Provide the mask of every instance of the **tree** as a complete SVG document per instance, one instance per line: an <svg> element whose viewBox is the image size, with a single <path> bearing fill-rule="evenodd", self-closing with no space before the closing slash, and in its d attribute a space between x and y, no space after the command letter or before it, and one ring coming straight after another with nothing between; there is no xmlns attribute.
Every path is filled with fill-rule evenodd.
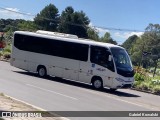
<svg viewBox="0 0 160 120"><path fill-rule="evenodd" d="M12 19L1 19L0 22L0 31L5 32L9 31L10 30L14 31L18 30L18 27L17 26L19 22L23 21L25 20L19 19L14 20Z"/></svg>
<svg viewBox="0 0 160 120"><path fill-rule="evenodd" d="M133 46L136 42L139 37L137 35L133 35L129 37L122 45L122 47L123 47L127 50L130 55L132 55L133 51Z"/></svg>
<svg viewBox="0 0 160 120"><path fill-rule="evenodd" d="M22 21L24 22L20 22L18 25L19 30L26 31L37 31L38 28L36 24L32 21Z"/></svg>
<svg viewBox="0 0 160 120"><path fill-rule="evenodd" d="M60 25L59 23L58 31L61 32L71 34L77 35L79 37L84 38L88 38L87 29L89 29L85 26L89 26L88 25L90 21L89 19L83 11L77 12L75 12L73 8L69 6L69 7L66 8L62 13L60 17Z"/></svg>
<svg viewBox="0 0 160 120"><path fill-rule="evenodd" d="M13 40L13 35L14 31L20 30L18 26L18 24L23 22L26 20L18 19L15 20L11 19L0 19L0 30L3 34L4 32L4 34L2 38L0 38L1 43L0 44L2 45L0 45L2 49L2 46L5 47L5 45L9 43L10 45L12 38Z"/></svg>
<svg viewBox="0 0 160 120"><path fill-rule="evenodd" d="M146 39L148 42L148 50L150 50L152 54L151 58L154 62L154 67L155 67L153 76L154 78L154 74L155 75L158 64L160 57L160 52L159 54L160 48L160 25L158 24L149 24L146 29L146 30L145 34L144 34L147 39Z"/></svg>
<svg viewBox="0 0 160 120"><path fill-rule="evenodd" d="M11 44L12 40L13 40L13 36L14 32L10 29L10 30L6 32L4 38L5 36L5 41L10 44Z"/></svg>
<svg viewBox="0 0 160 120"><path fill-rule="evenodd" d="M61 21L58 27L58 30L59 32L71 34L71 29L70 31L71 27L72 18L74 11L75 10L71 7L67 7L63 12L62 10L62 13L60 17L60 21Z"/></svg>
<svg viewBox="0 0 160 120"><path fill-rule="evenodd" d="M111 43L117 45L117 42L112 39L110 33L108 32L106 32L102 38L101 36L100 42Z"/></svg>
<svg viewBox="0 0 160 120"><path fill-rule="evenodd" d="M59 20L59 18L58 9L52 4L47 5L40 13L36 14L38 15L34 18L34 21L39 28L40 29L46 30L49 31L56 31L57 29L58 24Z"/></svg>
<svg viewBox="0 0 160 120"><path fill-rule="evenodd" d="M150 24L146 27L145 32L142 36L137 39L137 37L132 37L127 39L130 41L127 41L122 45L126 46L126 48L132 50L131 58L134 65L142 65L143 67L147 67L148 65L149 64L155 67L154 74L156 70L158 65L158 62L160 58L160 52L159 54L160 48L160 25L158 24ZM148 63L151 62L152 62L152 64ZM132 43L131 41L132 39L133 41ZM144 54L145 53L147 54Z"/></svg>
<svg viewBox="0 0 160 120"><path fill-rule="evenodd" d="M4 32L5 24L5 20L4 19L0 19L0 32Z"/></svg>
<svg viewBox="0 0 160 120"><path fill-rule="evenodd" d="M88 38L96 41L100 41L99 40L98 32L94 29L90 27L89 27L87 31L88 37Z"/></svg>

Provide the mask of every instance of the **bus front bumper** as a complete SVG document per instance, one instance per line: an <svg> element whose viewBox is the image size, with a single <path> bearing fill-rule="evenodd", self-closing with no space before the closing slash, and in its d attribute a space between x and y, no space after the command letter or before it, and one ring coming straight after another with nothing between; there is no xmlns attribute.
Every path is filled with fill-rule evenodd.
<svg viewBox="0 0 160 120"><path fill-rule="evenodd" d="M114 89L118 89L125 88L123 89L127 88L131 88L132 87L134 82L134 78L128 78L127 80L119 78L115 78L113 81L113 85L112 85Z"/></svg>

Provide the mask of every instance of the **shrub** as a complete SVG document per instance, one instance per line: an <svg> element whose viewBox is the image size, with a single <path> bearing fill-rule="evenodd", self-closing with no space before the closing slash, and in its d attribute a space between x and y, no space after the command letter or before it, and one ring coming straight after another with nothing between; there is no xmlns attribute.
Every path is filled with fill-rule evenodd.
<svg viewBox="0 0 160 120"><path fill-rule="evenodd" d="M2 93L0 93L0 96L4 96L4 94Z"/></svg>
<svg viewBox="0 0 160 120"><path fill-rule="evenodd" d="M141 81L135 81L132 87L137 89L141 89Z"/></svg>
<svg viewBox="0 0 160 120"><path fill-rule="evenodd" d="M139 74L140 73L137 73L134 75L135 81L144 81L145 80L144 76Z"/></svg>
<svg viewBox="0 0 160 120"><path fill-rule="evenodd" d="M134 88L135 86L135 88L141 84L141 81L135 81L133 85Z"/></svg>
<svg viewBox="0 0 160 120"><path fill-rule="evenodd" d="M5 47L3 52L6 52L11 53L11 45L10 47L9 45Z"/></svg>
<svg viewBox="0 0 160 120"><path fill-rule="evenodd" d="M149 91L150 90L149 87L149 83L146 82L142 82L139 86L142 90Z"/></svg>
<svg viewBox="0 0 160 120"><path fill-rule="evenodd" d="M160 95L160 86L159 85L155 85L157 86L154 86L153 91L155 93Z"/></svg>
<svg viewBox="0 0 160 120"><path fill-rule="evenodd" d="M160 80L156 79L153 79L152 82L152 84L156 85L160 85Z"/></svg>
<svg viewBox="0 0 160 120"><path fill-rule="evenodd" d="M138 68L137 66L136 71L136 73L134 77L135 79L135 81L133 87L140 90L151 91L152 91L153 87L154 89L155 83L154 85L151 79L151 76L150 78L146 71L146 70L142 68Z"/></svg>
<svg viewBox="0 0 160 120"><path fill-rule="evenodd" d="M158 75L160 75L160 70L157 70L156 73Z"/></svg>
<svg viewBox="0 0 160 120"><path fill-rule="evenodd" d="M154 69L152 68L148 71L151 73L155 72L154 71Z"/></svg>
<svg viewBox="0 0 160 120"><path fill-rule="evenodd" d="M1 50L0 53L0 57L3 56L3 52Z"/></svg>
<svg viewBox="0 0 160 120"><path fill-rule="evenodd" d="M11 53L7 52L6 51L3 55L4 59L10 59L11 57Z"/></svg>

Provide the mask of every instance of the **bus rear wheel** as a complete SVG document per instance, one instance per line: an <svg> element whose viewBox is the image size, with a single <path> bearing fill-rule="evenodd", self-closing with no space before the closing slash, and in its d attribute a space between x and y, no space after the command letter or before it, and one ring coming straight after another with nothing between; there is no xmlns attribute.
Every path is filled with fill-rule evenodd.
<svg viewBox="0 0 160 120"><path fill-rule="evenodd" d="M38 71L39 78L40 77L45 77L46 75L46 68L43 66L39 66L37 71Z"/></svg>

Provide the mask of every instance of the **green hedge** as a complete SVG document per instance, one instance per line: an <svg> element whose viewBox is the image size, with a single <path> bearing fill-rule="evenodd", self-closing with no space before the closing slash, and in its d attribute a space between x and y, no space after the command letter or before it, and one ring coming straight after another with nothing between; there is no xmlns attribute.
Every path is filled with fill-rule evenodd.
<svg viewBox="0 0 160 120"><path fill-rule="evenodd" d="M160 94L160 77L158 77L158 76L154 78L150 77L149 76L145 69L141 68L136 68L135 71L136 71L135 76L134 75L135 81L133 87L136 89L140 90L144 90L150 92L158 94Z"/></svg>

